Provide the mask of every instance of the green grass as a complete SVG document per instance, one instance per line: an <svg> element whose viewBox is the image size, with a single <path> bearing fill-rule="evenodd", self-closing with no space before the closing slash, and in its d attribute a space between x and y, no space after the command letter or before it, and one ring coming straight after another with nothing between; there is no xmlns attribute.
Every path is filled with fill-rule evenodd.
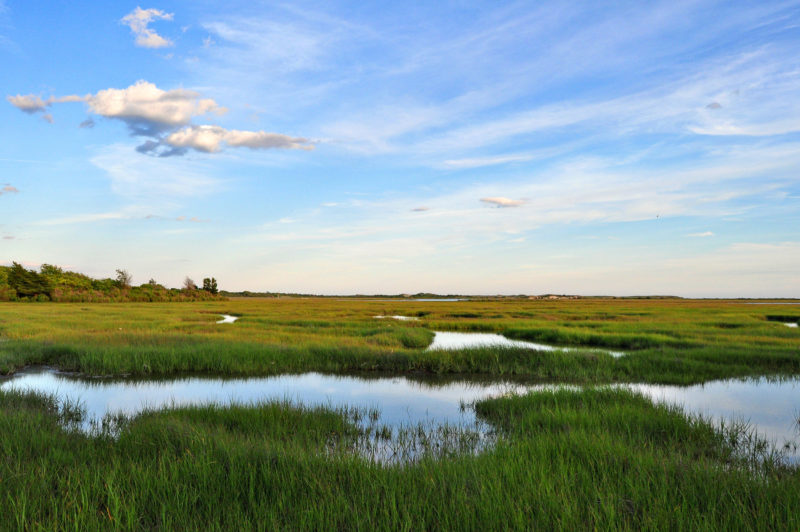
<svg viewBox="0 0 800 532"><path fill-rule="evenodd" d="M76 430L81 414L75 404L59 405L52 397L0 391L0 530L177 529L445 529L800 530L796 508L800 471L782 466L766 446L741 425L720 429L629 392L588 388L583 391L542 392L479 402L476 412L496 429L500 439L492 449L478 454L431 450L430 456L404 466L375 465L356 453L367 438L381 438L401 448L408 443L376 426L371 433L355 423L357 412L271 403L254 406L207 406L148 412L133 418L111 418L113 431L91 437ZM0 373L11 373L27 365L48 365L93 375L137 376L186 374L261 375L304 372L466 375L529 381L593 383L619 382L694 383L729 377L800 374L800 333L773 320L799 321L800 309L715 301L639 300L404 302L309 299L272 299L160 304L0 304ZM425 351L435 330L488 332L579 349L549 352L494 348L448 351ZM376 315L417 316L419 321L375 320ZM469 446L471 434L455 433L456 450ZM235 324L215 324L223 313L242 317ZM626 350L626 357L613 358L601 349Z"/></svg>
<svg viewBox="0 0 800 532"><path fill-rule="evenodd" d="M193 372L233 375L264 375L289 372L318 371L342 373L370 371L408 373L501 375L505 377L576 382L644 381L666 383L694 383L718 378L800 373L799 332L774 321L775 309L766 305L744 305L733 302L633 300L535 301L401 302L312 299L284 300L273 299L181 304L0 304L0 373L10 373L27 365L49 365L90 374L113 375L164 375ZM474 349L450 352L425 350L435 330L496 332L514 338L586 350L546 353L517 349ZM418 315L419 321L375 320L373 315ZM215 324L222 312L241 316L235 324ZM622 350L630 355L616 360L597 349ZM800 319L782 308L781 319Z"/></svg>
<svg viewBox="0 0 800 532"><path fill-rule="evenodd" d="M495 448L478 455L463 454L437 460L427 458L405 466L380 466L346 450L360 431L344 412L271 403L250 407L197 407L146 413L123 423L119 437L90 437L62 426L66 415L51 399L18 393L0 393L1 514L8 530L181 529L229 530L250 529L592 529L792 530L800 526L796 505L800 474L777 463L740 429L719 432L700 419L684 417L679 410L654 404L628 391L559 391L483 401L476 406L479 414L503 434Z"/></svg>

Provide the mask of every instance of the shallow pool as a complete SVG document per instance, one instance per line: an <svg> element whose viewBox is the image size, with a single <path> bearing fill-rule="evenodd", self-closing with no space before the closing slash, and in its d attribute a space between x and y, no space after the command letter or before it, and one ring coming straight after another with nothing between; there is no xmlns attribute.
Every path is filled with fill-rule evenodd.
<svg viewBox="0 0 800 532"><path fill-rule="evenodd" d="M370 422L396 430L421 424L430 427L448 425L486 432L491 428L477 419L471 405L475 400L511 393L522 393L533 390L552 390L563 385L520 384L501 380L418 380L400 376L390 377L335 376L316 373L232 379L195 377L155 380L83 378L47 369L34 369L21 372L0 383L0 390L31 390L82 403L86 413L81 427L88 432L98 425L105 415L116 413L135 414L146 409L213 403L224 404L285 400L309 406L354 407L377 411L377 417ZM620 385L639 392L653 399L682 405L687 413L702 414L716 422L736 420L749 422L757 431L779 447L787 443L800 443L797 421L800 414L800 378L777 380L759 379L715 381L700 385L688 386L633 384ZM789 461L800 462L800 456L796 450L787 452Z"/></svg>
<svg viewBox="0 0 800 532"><path fill-rule="evenodd" d="M625 353L616 351L606 351L590 348L561 347L527 341L509 339L499 334L485 333L439 332L434 332L435 336L428 349L433 350L449 350L488 347L514 347L542 351L574 351L578 350L585 351L597 351L607 353L613 357L617 358L625 355Z"/></svg>

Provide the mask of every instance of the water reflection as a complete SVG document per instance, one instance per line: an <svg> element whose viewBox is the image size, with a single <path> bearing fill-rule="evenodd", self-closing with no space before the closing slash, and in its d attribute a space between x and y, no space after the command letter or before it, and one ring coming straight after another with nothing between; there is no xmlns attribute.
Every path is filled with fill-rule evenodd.
<svg viewBox="0 0 800 532"><path fill-rule="evenodd" d="M522 393L533 390L552 390L566 385L525 384L499 380L465 380L451 381L410 379L402 376L369 378L354 376L338 376L313 373L267 377L231 379L195 377L166 380L120 380L79 378L47 369L20 372L0 385L0 390L30 390L80 402L87 412L81 427L88 432L108 413L136 414L144 409L213 403L224 404L284 400L308 406L354 407L377 412L374 424L391 429L396 434L404 428L420 425L433 428L446 426L473 430L477 434L486 434L491 429L479 420L469 405L477 400L512 393ZM655 400L679 404L689 414L702 414L715 422L736 420L748 422L763 436L781 448L787 442L799 444L798 417L800 413L800 377L779 380L761 379L716 381L688 387L666 385L620 384ZM800 455L796 449L787 452L788 461L800 464Z"/></svg>
<svg viewBox="0 0 800 532"><path fill-rule="evenodd" d="M714 381L699 385L684 387L643 384L630 384L625 386L646 395L655 401L663 401L681 405L685 411L710 417L717 421L743 421L749 423L763 436L779 447L800 443L800 429L798 425L800 414L800 378L784 379L780 380L763 378L758 379ZM787 456L791 462L800 463L800 450L795 449Z"/></svg>
<svg viewBox="0 0 800 532"><path fill-rule="evenodd" d="M579 349L555 346L527 341L513 340L498 334L484 333L440 332L435 332L434 338L428 349L433 350L448 350L489 347L513 347L544 351L574 351ZM616 358L624 356L624 352L608 351L603 351ZM586 348L581 350L599 351L598 350Z"/></svg>
<svg viewBox="0 0 800 532"><path fill-rule="evenodd" d="M108 413L134 414L148 408L216 403L250 403L273 400L285 400L310 406L355 407L380 410L379 423L395 427L425 423L447 424L462 426L475 425L476 419L473 409L462 406L482 398L524 391L527 387L507 382L486 383L465 381L432 383L410 380L404 377L363 378L312 373L253 378L231 379L193 377L170 380L116 380L79 378L49 370L37 370L20 373L0 385L0 389L33 390L80 402L87 409L83 427L87 431Z"/></svg>

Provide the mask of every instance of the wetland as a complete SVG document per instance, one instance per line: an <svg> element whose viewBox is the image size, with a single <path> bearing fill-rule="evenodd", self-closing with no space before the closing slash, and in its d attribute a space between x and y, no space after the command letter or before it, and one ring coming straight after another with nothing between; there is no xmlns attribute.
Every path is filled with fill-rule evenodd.
<svg viewBox="0 0 800 532"><path fill-rule="evenodd" d="M380 301L288 299L158 304L2 304L0 314L0 441L6 459L0 466L4 493L0 509L15 519L9 528L101 528L324 528L342 526L389 528L696 528L796 528L799 518L791 508L800 484L797 463L800 335L785 323L796 323L800 314L788 309L720 301L581 300L577 301Z"/></svg>

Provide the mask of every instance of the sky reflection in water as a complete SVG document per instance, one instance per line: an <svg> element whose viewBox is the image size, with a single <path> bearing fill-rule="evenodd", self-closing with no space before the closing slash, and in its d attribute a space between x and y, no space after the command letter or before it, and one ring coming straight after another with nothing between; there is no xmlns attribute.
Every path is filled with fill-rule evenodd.
<svg viewBox="0 0 800 532"><path fill-rule="evenodd" d="M423 423L427 425L449 424L465 427L476 425L476 417L472 408L462 408L462 404L489 397L535 389L553 389L559 385L526 385L500 381L421 381L400 377L368 378L312 373L255 378L229 379L192 377L169 380L114 380L77 378L46 369L20 372L0 385L1 390L34 390L81 402L88 413L83 428L88 430L107 413L122 412L133 414L147 408L208 403L248 403L270 400L288 400L310 406L319 405L376 408L380 411L379 423L395 428ZM787 441L800 442L797 421L800 411L800 378L787 379L780 382L760 379L717 381L688 387L640 384L624 385L657 401L666 401L682 405L687 412L711 416L715 421L736 419L749 422L763 435L780 446ZM789 458L795 463L800 462L800 456L796 452Z"/></svg>

